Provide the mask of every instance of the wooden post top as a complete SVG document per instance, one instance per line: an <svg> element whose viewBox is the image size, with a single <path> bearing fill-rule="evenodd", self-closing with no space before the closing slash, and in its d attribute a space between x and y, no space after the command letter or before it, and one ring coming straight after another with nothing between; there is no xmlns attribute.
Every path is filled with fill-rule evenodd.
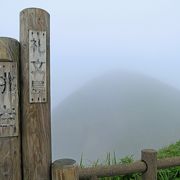
<svg viewBox="0 0 180 180"><path fill-rule="evenodd" d="M21 11L20 14L25 12L26 11L39 11L40 12L41 11L48 14L50 17L50 14L45 10L41 8L29 7L31 8L26 8Z"/></svg>
<svg viewBox="0 0 180 180"><path fill-rule="evenodd" d="M53 167L55 168L62 169L70 167L69 168L76 166L76 161L72 159L60 159L55 161L54 160Z"/></svg>
<svg viewBox="0 0 180 180"><path fill-rule="evenodd" d="M3 61L13 61L17 62L19 59L19 42L15 39L7 37L0 37L0 60Z"/></svg>
<svg viewBox="0 0 180 180"><path fill-rule="evenodd" d="M155 153L156 155L157 151L153 149L144 149L140 152L145 153L151 153L151 154Z"/></svg>

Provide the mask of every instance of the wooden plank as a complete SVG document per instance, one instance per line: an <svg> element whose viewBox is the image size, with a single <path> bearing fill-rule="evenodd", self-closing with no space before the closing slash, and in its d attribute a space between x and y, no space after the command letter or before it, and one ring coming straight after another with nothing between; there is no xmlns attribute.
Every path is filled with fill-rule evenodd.
<svg viewBox="0 0 180 180"><path fill-rule="evenodd" d="M0 62L0 109L0 137L18 136L19 126L19 122L18 103L18 99L17 80L17 63L15 62Z"/></svg>
<svg viewBox="0 0 180 180"><path fill-rule="evenodd" d="M21 110L22 126L22 140L23 162L23 180L50 180L51 172L50 174L51 158L51 141L50 110L50 49L50 18L49 14L45 11L41 9L33 8L29 8L24 10L20 14L20 33L21 55L21 82L22 86L21 91L21 104L22 112ZM29 30L36 31L46 31L46 44L45 48L46 52L46 67L47 97L46 102L40 103L29 103L29 79L30 81L29 72L29 39Z"/></svg>
<svg viewBox="0 0 180 180"><path fill-rule="evenodd" d="M52 165L52 180L79 180L78 170L78 166L76 165L76 161L75 161L71 159L59 159L61 160L56 160Z"/></svg>
<svg viewBox="0 0 180 180"><path fill-rule="evenodd" d="M29 30L29 79L29 99L30 103L39 103L46 102L47 98L47 89L46 84L47 86L46 79L46 32L44 31L37 31Z"/></svg>
<svg viewBox="0 0 180 180"><path fill-rule="evenodd" d="M146 171L142 174L142 179L145 180L156 180L157 178L157 152L155 150L149 149L144 149L146 150L142 150L141 155L141 160L145 162L147 166L147 167Z"/></svg>
<svg viewBox="0 0 180 180"><path fill-rule="evenodd" d="M0 38L0 109L1 113L0 118L0 172L0 180L21 180L21 159L20 150L21 152L20 143L20 134L18 133L19 125L19 110L18 106L19 102L19 90L18 92L19 86L18 80L19 78L18 74L19 60L19 44L16 40L9 38Z"/></svg>

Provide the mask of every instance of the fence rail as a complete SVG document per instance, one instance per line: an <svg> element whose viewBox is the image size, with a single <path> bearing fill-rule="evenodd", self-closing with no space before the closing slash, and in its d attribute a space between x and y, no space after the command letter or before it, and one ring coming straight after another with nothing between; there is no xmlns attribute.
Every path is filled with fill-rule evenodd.
<svg viewBox="0 0 180 180"><path fill-rule="evenodd" d="M163 159L157 161L157 168L160 169L164 169L177 166L180 166L180 157L175 157L171 158L167 158Z"/></svg>
<svg viewBox="0 0 180 180"><path fill-rule="evenodd" d="M89 168L79 168L79 178L82 179L89 178L93 176L102 177L109 177L114 176L125 175L135 173L142 173L146 171L147 167L146 163L142 161L138 161L127 165L118 165L104 166L100 166ZM180 166L180 157L174 157L172 158L168 158L162 159L157 161L157 169L164 169L177 166Z"/></svg>
<svg viewBox="0 0 180 180"><path fill-rule="evenodd" d="M144 162L140 161L136 162L135 162L128 165L118 165L104 166L100 166L89 168L79 168L79 175L80 179L88 178L93 176L102 177L108 177L121 175L125 175L135 173L141 173L145 171L146 171L146 164Z"/></svg>
<svg viewBox="0 0 180 180"><path fill-rule="evenodd" d="M109 177L118 176L136 173L142 173L142 179L145 180L156 180L157 178L157 170L159 169L163 169L178 166L180 166L180 157L166 158L158 160L157 159L157 152L154 150L142 150L141 155L141 160L130 164L125 165L121 164L119 165L101 166L82 168L78 167L74 160L59 160L54 162L52 166L52 180L86 180L88 179L93 180L97 180L97 178L104 177Z"/></svg>

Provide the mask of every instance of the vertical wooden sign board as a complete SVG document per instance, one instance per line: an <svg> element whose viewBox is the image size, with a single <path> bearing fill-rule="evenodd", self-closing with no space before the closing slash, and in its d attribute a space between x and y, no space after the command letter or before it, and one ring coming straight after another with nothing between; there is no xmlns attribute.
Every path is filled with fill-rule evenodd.
<svg viewBox="0 0 180 180"><path fill-rule="evenodd" d="M15 62L0 62L0 108L0 137L7 137L14 136L18 136L18 101L17 82L17 63Z"/></svg>
<svg viewBox="0 0 180 180"><path fill-rule="evenodd" d="M21 55L21 60L20 58L21 66L21 108L22 130L23 172L23 180L51 180L51 136L50 101L50 17L48 13L44 10L36 8L29 8L24 10L20 14L20 33Z"/></svg>
<svg viewBox="0 0 180 180"><path fill-rule="evenodd" d="M46 79L46 32L44 31L37 31L29 30L29 88L30 86L29 93L29 99L30 103L39 103L46 102L47 98L47 91L46 84L47 86Z"/></svg>
<svg viewBox="0 0 180 180"><path fill-rule="evenodd" d="M5 180L9 179L14 180L21 180L21 159L20 155L21 151L20 144L19 119L19 85L18 81L19 77L18 76L19 54L19 44L16 40L9 38L0 38L0 180Z"/></svg>

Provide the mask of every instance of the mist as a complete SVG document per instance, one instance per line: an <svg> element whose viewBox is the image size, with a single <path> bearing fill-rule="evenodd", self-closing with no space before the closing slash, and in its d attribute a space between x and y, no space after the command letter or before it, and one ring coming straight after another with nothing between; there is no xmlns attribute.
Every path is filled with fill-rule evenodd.
<svg viewBox="0 0 180 180"><path fill-rule="evenodd" d="M52 130L54 142L53 146L54 154L53 158L57 159L57 157L72 157L79 161L82 153L85 162L92 161L105 158L107 152L116 152L117 157L121 158L128 155L133 155L135 159L140 159L140 151L145 148L151 148L158 149L163 147L168 144L176 142L179 138L180 112L179 114L180 96L180 90L174 88L156 79L135 72L118 71L114 72L111 72L90 81L88 83L65 99L53 112L52 116L54 121Z"/></svg>
<svg viewBox="0 0 180 180"><path fill-rule="evenodd" d="M1 36L7 36L19 39L19 12L23 9L29 7L36 7L43 8L49 12L51 16L51 83L52 109L56 107L61 101L83 85L84 83L109 71L120 69L136 71L148 75L152 76L176 87L180 88L179 74L180 58L179 48L180 46L180 22L179 24L180 14L179 10L180 2L177 0L173 1L163 0L156 1L154 0L146 2L142 0L132 1L123 1L115 0L111 2L104 0L97 1L93 0L87 2L80 0L74 1L70 0L61 2L55 0L43 2L34 0L26 2L22 1L14 2L8 0L2 2L0 16L5 18L1 18L2 25L0 32Z"/></svg>
<svg viewBox="0 0 180 180"><path fill-rule="evenodd" d="M53 156L57 158L65 156L71 156L78 159L81 153L79 149L75 149L74 154L66 148L70 142L66 145L67 136L72 136L68 125L73 125L73 133L77 132L80 125L83 133L78 135L79 148L85 140L80 138L85 131L93 131L87 137L87 148L81 149L86 154L87 152L87 158L95 158L102 155L100 152L89 154L87 149L93 148L93 137L99 136L97 127L101 126L98 121L105 121L103 131L108 132L109 121L112 117L106 120L103 115L100 120L96 117L91 117L92 114L97 115L95 110L83 119L85 122L89 119L91 128L87 129L83 121L78 121L78 117L81 117L86 112L80 103L82 96L77 96L78 92L91 93L86 98L98 99L101 93L94 91L96 88L112 103L107 103L110 114L115 113L117 121L111 124L120 129L119 124L124 124L126 128L131 130L132 126L132 119L124 122L122 116L131 106L128 102L119 100L114 104L109 100L118 97L129 97L129 94L120 93L116 92L113 97L102 89L101 85L110 87L104 81L111 83L107 79L107 74L113 74L117 72L118 79L113 75L108 75L112 82L112 88L116 86L119 91L122 89L126 90L132 86L133 82L129 73L136 73L135 77L139 76L144 77L137 80L141 85L135 88L137 93L134 97L140 92L145 95L151 94L153 99L166 89L165 96L160 98L161 105L164 107L162 102L166 101L168 96L168 106L172 111L169 112L173 117L170 116L166 121L174 120L175 129L178 117L173 116L174 111L171 107L178 108L178 104L180 85L180 73L179 69L180 65L180 25L179 21L180 17L180 2L177 0L172 1L166 0L153 0L149 1L137 0L136 1L130 0L125 1L117 0L110 1L106 0L76 1L71 0L63 1L54 0L43 2L41 0L21 1L16 1L6 0L1 3L1 9L0 13L2 25L0 29L0 35L19 39L19 13L23 8L34 7L43 8L49 12L51 16L51 92L52 116L53 138ZM169 132L166 138L159 139L158 143L153 137L146 146L158 148L167 143L174 142L178 135ZM161 116L160 120L156 117L152 119L157 121L156 125L160 137L167 128L163 121L165 109L159 107L158 116ZM144 96L146 110L148 115L141 119L143 121L150 120L155 112L150 110L149 106L146 106L149 98ZM118 146L122 145L115 137L120 135L116 134L108 137L109 141L115 141L110 145L119 151ZM152 88L158 90L157 94L150 93L147 89L143 89L145 82L151 84ZM130 145L119 154L119 156L124 155L124 151L137 154L136 150L132 151ZM114 82L125 82L121 75L126 77L130 85L124 84L118 85ZM72 115L71 112L76 112L76 106L72 103L78 103L79 113ZM134 98L134 104L138 104L140 96L136 101ZM139 126L138 133L145 127ZM142 148L143 140L137 147ZM102 146L106 150L113 150L108 147ZM97 82L91 86L87 85L91 82ZM122 114L116 114L115 110L119 110ZM72 97L80 98L73 101ZM63 127L68 128L65 133ZM54 146L57 143L61 145L57 147ZM87 103L83 102L85 108ZM126 135L121 132L122 137ZM103 103L106 99L101 99ZM139 111L143 106L139 106ZM158 130L163 128L163 132ZM60 141L56 138L60 136ZM131 145L132 141L129 137L130 143ZM128 112L124 115L127 117ZM98 77L99 81L95 81ZM70 110L69 115L66 114ZM61 112L60 116L57 112Z"/></svg>

